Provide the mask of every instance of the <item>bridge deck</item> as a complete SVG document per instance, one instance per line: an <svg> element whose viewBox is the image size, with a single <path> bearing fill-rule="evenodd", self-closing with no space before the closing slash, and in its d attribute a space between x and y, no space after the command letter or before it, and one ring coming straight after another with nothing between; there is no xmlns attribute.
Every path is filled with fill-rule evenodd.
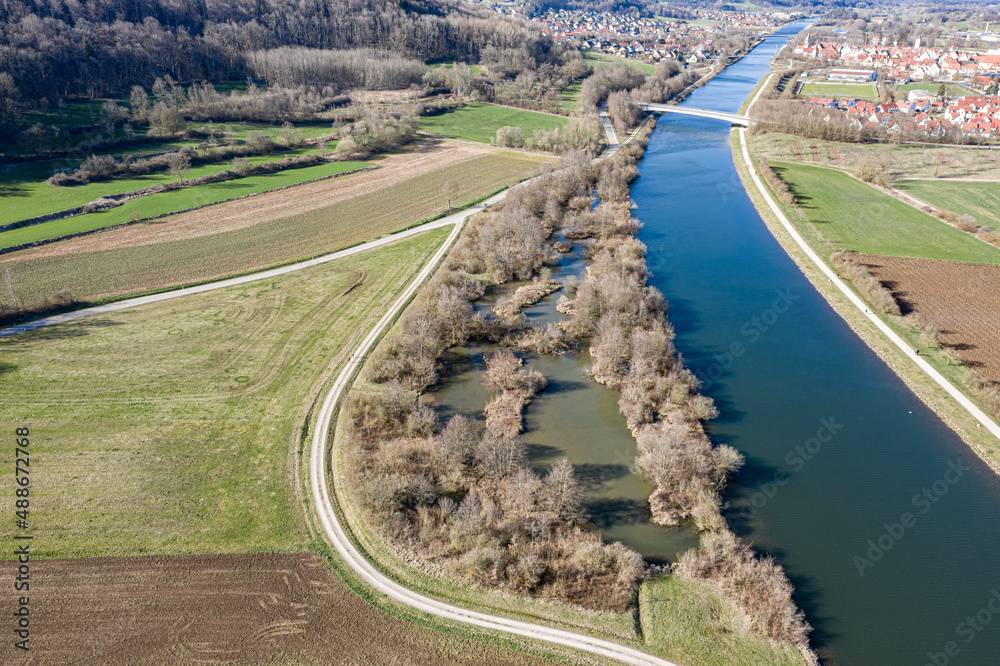
<svg viewBox="0 0 1000 666"><path fill-rule="evenodd" d="M744 126L749 126L751 119L746 116L738 114L692 107L660 104L645 103L638 105L646 110L658 113L674 113L719 119L727 121Z"/></svg>

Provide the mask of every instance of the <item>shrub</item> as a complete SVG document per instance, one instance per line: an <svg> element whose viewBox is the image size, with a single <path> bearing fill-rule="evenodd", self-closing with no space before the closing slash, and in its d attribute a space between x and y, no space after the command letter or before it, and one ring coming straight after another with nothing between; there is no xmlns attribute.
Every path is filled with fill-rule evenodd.
<svg viewBox="0 0 1000 666"><path fill-rule="evenodd" d="M519 148L524 146L525 141L524 132L521 127L504 126L498 129L495 137L492 143L497 146Z"/></svg>
<svg viewBox="0 0 1000 666"><path fill-rule="evenodd" d="M890 291L877 280L866 267L859 263L854 253L844 250L832 254L830 258L832 264L855 285L872 306L884 313L895 316L901 316L899 305Z"/></svg>

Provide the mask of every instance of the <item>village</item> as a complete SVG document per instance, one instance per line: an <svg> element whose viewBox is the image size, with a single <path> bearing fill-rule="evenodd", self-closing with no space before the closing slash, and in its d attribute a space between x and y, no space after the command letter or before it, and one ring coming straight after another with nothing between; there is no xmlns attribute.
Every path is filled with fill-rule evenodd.
<svg viewBox="0 0 1000 666"><path fill-rule="evenodd" d="M1000 97L995 96L1000 75L1000 51L979 52L968 50L922 47L919 36L911 46L870 43L862 45L829 41L812 42L810 35L791 50L793 57L824 65L802 73L795 84L794 93L809 108L815 110L834 110L843 112L857 130L863 129L887 136L923 136L935 140L961 141L989 138L1000 132Z"/></svg>
<svg viewBox="0 0 1000 666"><path fill-rule="evenodd" d="M740 49L736 48L729 52L716 42L718 37L735 28L755 32L769 31L792 20L792 16L784 12L725 11L714 9L698 9L693 12L698 18L690 20L660 17L639 17L633 14L612 12L556 10L552 9L536 14L522 2L496 2L491 4L495 12L520 17L541 26L543 32L557 42L570 42L581 49L653 63L669 57L690 64L728 55L739 55Z"/></svg>
<svg viewBox="0 0 1000 666"><path fill-rule="evenodd" d="M878 69L886 84L941 80L964 81L985 89L1000 72L1000 50L983 53L966 50L941 49L921 46L919 36L912 46L889 45L881 43L858 44L831 42L812 43L810 35L792 50L795 56L832 63Z"/></svg>

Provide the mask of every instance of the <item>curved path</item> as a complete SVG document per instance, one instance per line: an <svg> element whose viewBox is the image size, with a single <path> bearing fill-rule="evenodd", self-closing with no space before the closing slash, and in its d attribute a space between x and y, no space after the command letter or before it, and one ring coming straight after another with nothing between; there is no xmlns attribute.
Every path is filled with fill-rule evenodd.
<svg viewBox="0 0 1000 666"><path fill-rule="evenodd" d="M739 128L739 138L743 156L749 174L771 210L796 243L816 266L829 278L857 309L865 315L892 343L906 354L916 365L965 409L984 427L1000 440L1000 426L935 369L883 321L878 317L816 253L805 241L791 224L764 187L752 163L749 153L744 129Z"/></svg>
<svg viewBox="0 0 1000 666"><path fill-rule="evenodd" d="M370 586L396 601L435 616L480 627L565 646L638 666L678 666L673 663L617 643L568 631L473 611L441 602L411 591L383 575L355 549L334 511L329 491L326 466L327 442L335 408L364 357L436 267L454 242L469 217L507 196L507 190L470 209L408 230L313 259L258 273L79 310L0 329L0 338L83 318L270 278L356 254L429 230L454 225L447 239L357 348L326 396L319 413L312 440L310 463L311 486L316 508L326 536L346 563Z"/></svg>
<svg viewBox="0 0 1000 666"><path fill-rule="evenodd" d="M396 601L438 617L578 649L631 664L647 666L677 666L672 663L626 646L581 634L503 617L490 615L447 604L413 592L382 574L359 553L344 530L333 508L327 476L327 447L332 419L338 403L364 358L446 253L460 232L465 218L458 222L446 241L352 354L323 401L313 433L310 457L310 471L312 494L325 534L342 558L367 584Z"/></svg>

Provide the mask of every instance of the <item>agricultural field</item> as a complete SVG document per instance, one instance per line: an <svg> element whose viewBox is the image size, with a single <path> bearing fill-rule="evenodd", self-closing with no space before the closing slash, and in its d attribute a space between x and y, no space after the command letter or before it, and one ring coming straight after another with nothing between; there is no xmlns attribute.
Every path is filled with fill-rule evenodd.
<svg viewBox="0 0 1000 666"><path fill-rule="evenodd" d="M23 227L0 232L0 249L8 247L126 223L135 215L145 218L171 213L189 208L218 202L359 169L370 166L367 162L345 161L324 163L162 192L135 198L116 208ZM126 180L133 184L141 180L144 184L128 187L126 191L174 180L171 175L164 173ZM192 169L186 179L219 172L230 167L228 163L220 165L208 165ZM271 156L248 158L254 165L281 160ZM93 183L97 186L114 184L118 181ZM291 151L292 156L316 151ZM52 188L74 190L78 188Z"/></svg>
<svg viewBox="0 0 1000 666"><path fill-rule="evenodd" d="M767 157L771 161L801 162L831 166L852 172L861 159L872 154L886 158L891 177L895 179L918 178L965 178L1000 179L1000 151L972 149L958 146L923 146L899 144L869 144L830 142L774 133L748 136L749 147L754 154Z"/></svg>
<svg viewBox="0 0 1000 666"><path fill-rule="evenodd" d="M986 381L1000 382L1000 266L950 262L934 260L865 255L861 260L877 278L892 290L904 313L917 312L922 323L941 330L940 343L955 350L967 366L978 369Z"/></svg>
<svg viewBox="0 0 1000 666"><path fill-rule="evenodd" d="M53 187L44 181L58 170L73 169L82 164L83 158L22 163L0 173L0 195L4 204L0 219L0 224L6 224L80 206L106 195L122 193L176 181L176 177L166 172L155 173L137 177L115 179L71 186ZM105 153L119 158L124 155L140 156L175 150L188 146L195 146L200 142L189 140L179 140L136 145ZM225 161L203 164L189 169L185 174L185 180L220 172L231 167L231 161ZM286 154L293 157L317 152L316 148L303 148L248 158L253 164L282 160ZM279 128L251 125L229 125L235 138L243 141L249 131L258 130L267 135L277 136ZM329 126L300 127L305 138L313 138L330 133ZM224 126L216 125L216 129L221 133Z"/></svg>
<svg viewBox="0 0 1000 666"><path fill-rule="evenodd" d="M657 655L686 666L714 666L718 664L737 664L800 665L804 661L797 649L762 638L747 627L745 616L728 601L721 597L709 584L699 581L685 581L675 576L666 576L643 583L639 593L640 621L647 649Z"/></svg>
<svg viewBox="0 0 1000 666"><path fill-rule="evenodd" d="M32 424L32 507L45 522L33 539L33 554L43 558L250 552L303 550L309 543L297 480L296 451L307 410L331 367L338 368L355 342L376 322L402 287L443 241L447 228L421 234L392 245L275 278L135 308L0 339L3 371L0 375L0 409L11 422ZM13 511L13 493L0 497L0 510Z"/></svg>
<svg viewBox="0 0 1000 666"><path fill-rule="evenodd" d="M109 664L230 663L283 665L330 664L409 664L417 654L420 662L469 666L518 663L532 666L551 663L507 648L432 630L390 615L370 605L345 584L317 553L300 552L283 554L203 555L164 557L108 557L67 560L42 560L33 564L46 583L32 594L32 603L44 619L44 630L32 635L32 664ZM18 663L9 640L0 647L0 662Z"/></svg>
<svg viewBox="0 0 1000 666"><path fill-rule="evenodd" d="M788 217L808 238L815 247L827 248L829 252L844 248L864 253L873 254L1000 264L999 250L850 176L830 169L773 161L771 166L776 174L788 184L799 203L798 211L787 209Z"/></svg>
<svg viewBox="0 0 1000 666"><path fill-rule="evenodd" d="M988 225L1000 230L1000 183L933 180L901 180L894 183L894 187L933 207L949 210L960 215L971 215L977 225Z"/></svg>
<svg viewBox="0 0 1000 666"><path fill-rule="evenodd" d="M332 162L239 178L150 194L132 199L118 207L0 232L0 248L5 248L121 224L129 221L133 215L148 218L262 192L364 168L371 165L366 162ZM208 165L190 172L201 175L222 171L230 165ZM157 181L168 182L173 179L169 174L158 174L144 177L148 187ZM273 161L273 157L258 157L249 159L254 165Z"/></svg>
<svg viewBox="0 0 1000 666"><path fill-rule="evenodd" d="M517 154L488 152L475 147L424 143L383 159L384 169L323 181L101 233L0 256L4 275L20 304L28 308L67 288L74 299L87 300L157 289L243 273L333 251L397 230L445 212L450 199L457 207L532 175L547 159Z"/></svg>
<svg viewBox="0 0 1000 666"><path fill-rule="evenodd" d="M483 143L489 143L495 138L497 130L506 126L522 127L526 137L531 137L534 131L539 129L548 130L564 126L567 122L566 118L549 114L483 103L473 103L459 108L421 117L419 130L431 134Z"/></svg>
<svg viewBox="0 0 1000 666"><path fill-rule="evenodd" d="M848 97L875 100L880 98L874 84L848 84L820 82L810 82L803 84L800 95L804 97L833 97L837 98Z"/></svg>
<svg viewBox="0 0 1000 666"><path fill-rule="evenodd" d="M628 58L623 58L596 51L582 51L583 58L588 67L592 69L601 64L622 64L630 66L642 73L647 75L655 72L656 66L636 60Z"/></svg>

